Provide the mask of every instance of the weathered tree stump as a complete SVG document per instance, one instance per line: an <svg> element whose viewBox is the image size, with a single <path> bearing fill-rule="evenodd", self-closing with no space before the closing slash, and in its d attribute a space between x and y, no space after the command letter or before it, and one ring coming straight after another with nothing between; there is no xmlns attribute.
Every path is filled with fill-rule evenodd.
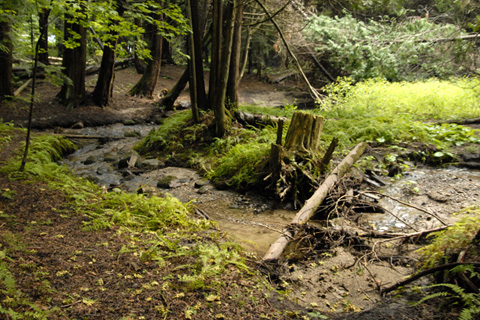
<svg viewBox="0 0 480 320"><path fill-rule="evenodd" d="M320 138L323 127L324 118L323 117L301 112L294 112L287 134L285 142L285 149L289 151L309 152L314 153L318 151L320 144Z"/></svg>
<svg viewBox="0 0 480 320"><path fill-rule="evenodd" d="M324 119L323 117L301 112L295 112L292 118L287 134L284 146L282 144L283 122L278 122L277 140L275 144L272 144L270 156L270 174L268 177L271 181L271 187L275 186L275 193L282 201L288 194L292 196L295 205L303 200L297 197L303 198L305 187L310 190L316 179L315 174L312 174L311 169L320 164L319 158L320 140Z"/></svg>

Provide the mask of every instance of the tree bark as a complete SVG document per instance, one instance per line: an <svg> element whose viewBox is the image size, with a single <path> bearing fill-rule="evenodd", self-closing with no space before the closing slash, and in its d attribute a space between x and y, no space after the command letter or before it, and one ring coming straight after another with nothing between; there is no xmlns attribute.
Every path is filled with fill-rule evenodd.
<svg viewBox="0 0 480 320"><path fill-rule="evenodd" d="M197 53L194 38L195 30L198 25L194 23L193 19L193 15L196 15L198 11L198 8L196 12L194 8L196 5L196 0L187 0L186 3L187 19L189 20L192 31L188 36L188 46L190 57L188 64L189 72L189 76L190 98L191 102L192 118L195 123L199 123L198 101L197 97L198 93L197 80L197 70L196 57Z"/></svg>
<svg viewBox="0 0 480 320"><path fill-rule="evenodd" d="M174 86L168 93L166 96L161 99L160 104L166 108L167 110L173 108L173 105L176 100L186 86L188 82L190 77L189 69L188 66L180 78Z"/></svg>
<svg viewBox="0 0 480 320"><path fill-rule="evenodd" d="M211 36L212 40L211 49L211 59L209 83L209 94L208 92L209 105L213 108L215 108L214 101L214 97L216 96L217 86L220 70L218 67L220 63L221 56L222 40L223 7L223 0L213 0L212 34Z"/></svg>
<svg viewBox="0 0 480 320"><path fill-rule="evenodd" d="M237 11L234 28L231 59L227 89L227 103L230 107L234 107L238 105L239 99L238 94L238 90L240 81L241 55L242 26L244 5L244 0L239 0L238 2Z"/></svg>
<svg viewBox="0 0 480 320"><path fill-rule="evenodd" d="M0 23L0 44L5 47L5 50L0 50L0 100L10 99L14 94L14 90L12 80L12 54L13 46L10 35L11 30L11 26L10 21L6 20L2 20ZM6 10L9 7L5 7Z"/></svg>
<svg viewBox="0 0 480 320"><path fill-rule="evenodd" d="M111 37L109 41L104 45L101 65L96 86L92 95L93 100L98 106L103 107L109 105L112 99L113 93L114 74L115 68L116 50L118 39L117 32L112 28L110 32ZM118 16L122 18L125 10L121 0L116 1ZM113 19L114 21L118 21L117 19Z"/></svg>
<svg viewBox="0 0 480 320"><path fill-rule="evenodd" d="M188 39L190 58L189 63L190 77L189 81L190 85L190 92L192 107L192 111L194 114L194 121L198 121L198 109L206 109L207 102L204 79L204 74L202 54L202 31L200 27L200 21L198 0L189 0L187 6L188 17L191 22L192 33L190 34Z"/></svg>
<svg viewBox="0 0 480 320"><path fill-rule="evenodd" d="M217 30L220 34L224 34L224 38L222 40L220 59L220 64L213 66L220 70L216 71L218 75L217 81L215 87L215 94L213 98L214 103L213 106L215 116L216 132L216 137L224 137L226 130L226 123L225 106L227 85L230 66L232 46L234 26L237 10L238 0L234 0L227 4L224 30L225 28L225 33L223 33L221 29Z"/></svg>
<svg viewBox="0 0 480 320"><path fill-rule="evenodd" d="M162 64L167 64L176 65L176 64L172 56L170 42L164 38L163 40L162 49Z"/></svg>
<svg viewBox="0 0 480 320"><path fill-rule="evenodd" d="M77 44L74 48L64 46L63 60L62 64L63 70L63 75L70 80L65 81L58 96L58 97L62 104L69 108L77 107L83 100L85 95L86 51L86 31L81 21L78 21L78 17L75 17L67 11L65 15L64 32L64 40L66 44L69 39L78 37ZM84 12L84 5L80 4L81 7Z"/></svg>
<svg viewBox="0 0 480 320"><path fill-rule="evenodd" d="M323 117L301 112L294 112L287 134L285 142L285 148L289 151L311 152L315 153L318 151L320 143L320 137L323 126L324 117Z"/></svg>
<svg viewBox="0 0 480 320"><path fill-rule="evenodd" d="M141 79L137 83L130 91L130 95L135 96L143 96L149 98L153 98L153 94L159 75L161 67L162 44L163 38L160 34L156 26L152 24L147 24L146 30L150 44L150 53L152 57L149 61L143 74ZM153 16L154 20L158 20L161 18L156 14Z"/></svg>
<svg viewBox="0 0 480 320"><path fill-rule="evenodd" d="M274 260L279 258L287 246L291 239L293 239L296 234L295 226L304 225L314 214L327 195L329 191L341 178L361 156L367 145L363 142L358 144L326 178L322 184L309 199L308 199L292 221L289 228L285 228L282 235L272 244L261 260L264 261Z"/></svg>
<svg viewBox="0 0 480 320"><path fill-rule="evenodd" d="M40 39L39 49L38 56L38 62L39 62L45 65L49 65L48 50L48 21L50 10L46 8L41 8L38 13L39 17L39 31L41 36Z"/></svg>

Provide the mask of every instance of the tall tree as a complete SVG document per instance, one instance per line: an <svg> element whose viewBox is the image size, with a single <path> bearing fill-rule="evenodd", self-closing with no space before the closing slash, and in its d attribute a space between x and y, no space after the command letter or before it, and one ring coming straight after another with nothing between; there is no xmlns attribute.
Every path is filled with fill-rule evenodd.
<svg viewBox="0 0 480 320"><path fill-rule="evenodd" d="M243 18L244 4L244 0L238 0L237 11L234 28L231 58L230 66L227 89L227 101L228 105L232 106L236 106L239 100L238 95L238 89L240 80L241 58L242 30Z"/></svg>
<svg viewBox="0 0 480 320"><path fill-rule="evenodd" d="M50 13L49 9L45 7L38 9L39 29L40 35L39 39L38 61L45 65L49 65L48 40L48 21Z"/></svg>
<svg viewBox="0 0 480 320"><path fill-rule="evenodd" d="M11 0L7 0L3 2L3 7L0 13L0 86L0 101L12 97L14 93L14 90L12 80L12 57L13 47L11 35L11 26L13 13L12 9L13 5Z"/></svg>
<svg viewBox="0 0 480 320"><path fill-rule="evenodd" d="M192 31L189 35L188 40L188 45L190 57L189 64L189 75L190 93L192 104L192 108L194 120L198 122L198 108L205 109L207 102L204 80L204 74L202 54L202 31L200 27L200 22L198 0L187 0L187 17L190 21L190 24Z"/></svg>
<svg viewBox="0 0 480 320"><path fill-rule="evenodd" d="M226 119L225 110L226 92L230 67L231 55L235 21L238 8L238 0L231 0L227 2L225 10L225 18L221 19L223 7L222 0L214 0L214 16L213 39L215 45L212 45L215 49L212 56L215 56L215 63L212 62L211 74L213 74L215 78L209 82L214 85L211 87L209 92L212 103L215 116L216 134L219 137L224 137L226 130ZM214 90L212 95L212 88Z"/></svg>
<svg viewBox="0 0 480 320"><path fill-rule="evenodd" d="M85 8L85 2L82 0L72 0L67 2L67 6L65 15L64 30L64 49L62 66L65 79L60 92L57 96L62 103L69 108L77 107L83 100L85 96L86 55L87 51L86 42L86 31L83 23L86 19Z"/></svg>
<svg viewBox="0 0 480 320"><path fill-rule="evenodd" d="M140 79L137 83L130 91L130 95L135 96L143 96L148 98L152 98L161 68L162 46L163 37L157 24L160 24L162 17L160 13L161 9L161 3L156 3L151 9L150 19L151 19L145 28L147 42L149 43L150 55L145 71Z"/></svg>
<svg viewBox="0 0 480 320"><path fill-rule="evenodd" d="M114 3L117 15L109 19L111 25L109 29L109 36L104 44L102 60L97 83L92 95L93 100L97 105L102 107L106 106L111 102L113 90L114 74L117 44L118 40L118 33L116 29L125 11L125 5L122 0L116 0Z"/></svg>

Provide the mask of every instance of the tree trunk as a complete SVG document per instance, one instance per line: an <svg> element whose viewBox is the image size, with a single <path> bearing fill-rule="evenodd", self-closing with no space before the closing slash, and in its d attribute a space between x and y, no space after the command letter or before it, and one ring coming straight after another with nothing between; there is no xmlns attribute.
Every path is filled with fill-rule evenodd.
<svg viewBox="0 0 480 320"><path fill-rule="evenodd" d="M82 23L83 22L68 22L74 20L75 20L71 13L65 13L64 32L64 39L66 44L70 38L80 37L76 41L78 45L75 48L64 46L63 63L62 61L63 75L71 81L65 81L58 96L59 100L68 108L73 108L78 106L83 100L85 95L86 51L86 31ZM82 9L83 11L83 5L81 5Z"/></svg>
<svg viewBox="0 0 480 320"><path fill-rule="evenodd" d="M367 145L362 142L355 147L327 177L322 184L306 202L296 215L290 224L291 228L286 228L280 237L273 243L265 254L262 260L265 261L278 259L281 255L289 243L294 237L296 233L296 228L293 226L303 225L312 217L327 195L329 191L341 178L361 156Z"/></svg>
<svg viewBox="0 0 480 320"><path fill-rule="evenodd" d="M49 65L48 52L48 18L51 11L46 8L41 8L38 13L39 17L39 31L41 36L40 39L39 49L38 56L38 62L39 62L45 65Z"/></svg>
<svg viewBox="0 0 480 320"><path fill-rule="evenodd" d="M130 95L135 96L143 96L149 98L153 98L153 93L156 86L160 71L161 67L162 44L163 38L159 33L156 26L150 23L146 28L150 44L150 53L152 58L149 61L147 65L144 73L141 78L137 83L130 91ZM157 15L153 15L155 20L159 20L161 18Z"/></svg>
<svg viewBox="0 0 480 320"><path fill-rule="evenodd" d="M176 65L172 55L170 43L167 39L164 38L163 40L162 49L162 64L167 64Z"/></svg>
<svg viewBox="0 0 480 320"><path fill-rule="evenodd" d="M196 0L187 0L186 3L187 19L189 20L192 31L188 36L188 49L190 56L188 64L189 72L189 78L190 96L191 102L192 118L195 123L199 123L198 101L197 96L198 92L197 81L197 76L196 53L197 55L196 48L194 39L195 27L199 26L195 24L193 20L193 15L197 15L198 9L195 11L194 7L196 6Z"/></svg>
<svg viewBox="0 0 480 320"><path fill-rule="evenodd" d="M324 117L323 117L301 112L294 112L287 134L285 142L285 148L289 151L310 152L315 153L318 151L320 143L320 137L323 126Z"/></svg>
<svg viewBox="0 0 480 320"><path fill-rule="evenodd" d="M190 77L189 68L187 68L184 72L181 77L174 86L168 93L165 97L162 98L160 104L166 108L167 110L172 109L173 109L173 105L176 100L186 86L188 82Z"/></svg>
<svg viewBox="0 0 480 320"><path fill-rule="evenodd" d="M222 40L220 64L215 67L219 67L217 80L215 88L215 95L213 98L214 103L213 106L215 116L216 130L216 137L223 137L226 130L226 125L225 106L227 85L230 66L234 26L237 10L238 0L232 0L234 1L227 3L225 23L224 29L225 29L224 37ZM220 28L219 32L223 34Z"/></svg>
<svg viewBox="0 0 480 320"><path fill-rule="evenodd" d="M189 46L190 58L189 62L190 74L190 93L192 104L192 111L200 109L206 109L207 102L204 79L204 74L202 54L202 31L200 27L200 22L198 0L190 0L188 9L189 19L191 23L192 32L189 36Z"/></svg>
<svg viewBox="0 0 480 320"><path fill-rule="evenodd" d="M242 27L244 4L244 0L239 0L238 2L237 11L234 28L231 59L227 89L227 101L228 105L233 107L237 106L239 101L238 92L239 85L240 79L241 59Z"/></svg>
<svg viewBox="0 0 480 320"><path fill-rule="evenodd" d="M143 74L145 73L146 65L139 57L137 51L137 47L135 43L134 46L134 65L137 73L139 74ZM139 18L135 18L134 21L136 26L141 27L143 28L142 24Z"/></svg>
<svg viewBox="0 0 480 320"><path fill-rule="evenodd" d="M223 0L213 0L213 6L212 29L211 38L212 36L211 52L210 56L211 56L210 72L209 83L209 94L208 92L209 105L215 110L214 97L216 97L217 86L220 70L219 66L220 64L222 44L223 3Z"/></svg>
<svg viewBox="0 0 480 320"><path fill-rule="evenodd" d="M0 23L0 45L4 46L5 51L0 49L0 100L10 99L14 94L14 90L12 80L12 53L13 45L10 36L11 28L10 21L6 20L2 20Z"/></svg>
<svg viewBox="0 0 480 320"><path fill-rule="evenodd" d="M114 76L116 53L118 38L117 32L110 28L110 39L103 48L103 54L99 73L97 83L92 95L94 101L98 106L103 107L109 105L112 99L113 91ZM125 10L121 1L116 1L118 17L122 17ZM114 21L119 21L115 19Z"/></svg>

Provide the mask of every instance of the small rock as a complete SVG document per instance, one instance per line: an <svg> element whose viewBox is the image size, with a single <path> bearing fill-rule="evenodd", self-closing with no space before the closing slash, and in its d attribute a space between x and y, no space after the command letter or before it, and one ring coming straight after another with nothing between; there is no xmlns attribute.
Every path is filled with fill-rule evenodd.
<svg viewBox="0 0 480 320"><path fill-rule="evenodd" d="M106 155L103 160L103 161L108 162L113 162L117 161L117 158L114 156L110 155Z"/></svg>
<svg viewBox="0 0 480 320"><path fill-rule="evenodd" d="M74 124L73 124L71 128L74 129L83 129L84 127L84 126L83 122L79 121L81 122L78 122Z"/></svg>
<svg viewBox="0 0 480 320"><path fill-rule="evenodd" d="M124 135L124 137L139 137L142 135L139 132L135 131L128 131L130 132L125 132Z"/></svg>
<svg viewBox="0 0 480 320"><path fill-rule="evenodd" d="M445 192L447 191L440 190L436 189L438 190L434 190L428 193L428 196L433 200L438 202L443 203L448 201L451 195L452 194Z"/></svg>
<svg viewBox="0 0 480 320"><path fill-rule="evenodd" d="M165 167L165 163L161 161L158 159L147 159L145 160L144 160L138 164L138 167L147 170L153 170L163 168Z"/></svg>
<svg viewBox="0 0 480 320"><path fill-rule="evenodd" d="M125 120L123 123L125 126L129 126L134 125L136 124L134 120L130 119L129 120Z"/></svg>
<svg viewBox="0 0 480 320"><path fill-rule="evenodd" d="M134 167L135 165L130 166L130 159L132 159L132 155L128 155L128 156L121 159L118 163L118 168L121 169L127 168L130 167Z"/></svg>
<svg viewBox="0 0 480 320"><path fill-rule="evenodd" d="M205 186L200 187L197 192L200 194L204 194L208 192L208 191L212 189L212 186L208 185L203 185Z"/></svg>
<svg viewBox="0 0 480 320"><path fill-rule="evenodd" d="M96 172L98 175L102 175L108 173L108 168L104 167L101 167L97 168Z"/></svg>
<svg viewBox="0 0 480 320"><path fill-rule="evenodd" d="M211 183L207 180L197 180L196 182L195 180L194 186L195 188L199 188L207 185Z"/></svg>
<svg viewBox="0 0 480 320"><path fill-rule="evenodd" d="M165 189L170 188L170 183L173 181L179 179L175 176L169 175L165 176L163 176L158 180L157 185L158 188L163 188Z"/></svg>
<svg viewBox="0 0 480 320"><path fill-rule="evenodd" d="M92 164L96 162L96 160L94 156L89 156L84 162L85 166L86 165Z"/></svg>
<svg viewBox="0 0 480 320"><path fill-rule="evenodd" d="M156 188L152 186L148 185L142 185L141 187L137 189L137 194L144 194L150 196L162 196L162 193Z"/></svg>
<svg viewBox="0 0 480 320"><path fill-rule="evenodd" d="M170 182L169 186L171 187L169 188L177 188L181 186L186 184L189 180L186 178L181 178Z"/></svg>

